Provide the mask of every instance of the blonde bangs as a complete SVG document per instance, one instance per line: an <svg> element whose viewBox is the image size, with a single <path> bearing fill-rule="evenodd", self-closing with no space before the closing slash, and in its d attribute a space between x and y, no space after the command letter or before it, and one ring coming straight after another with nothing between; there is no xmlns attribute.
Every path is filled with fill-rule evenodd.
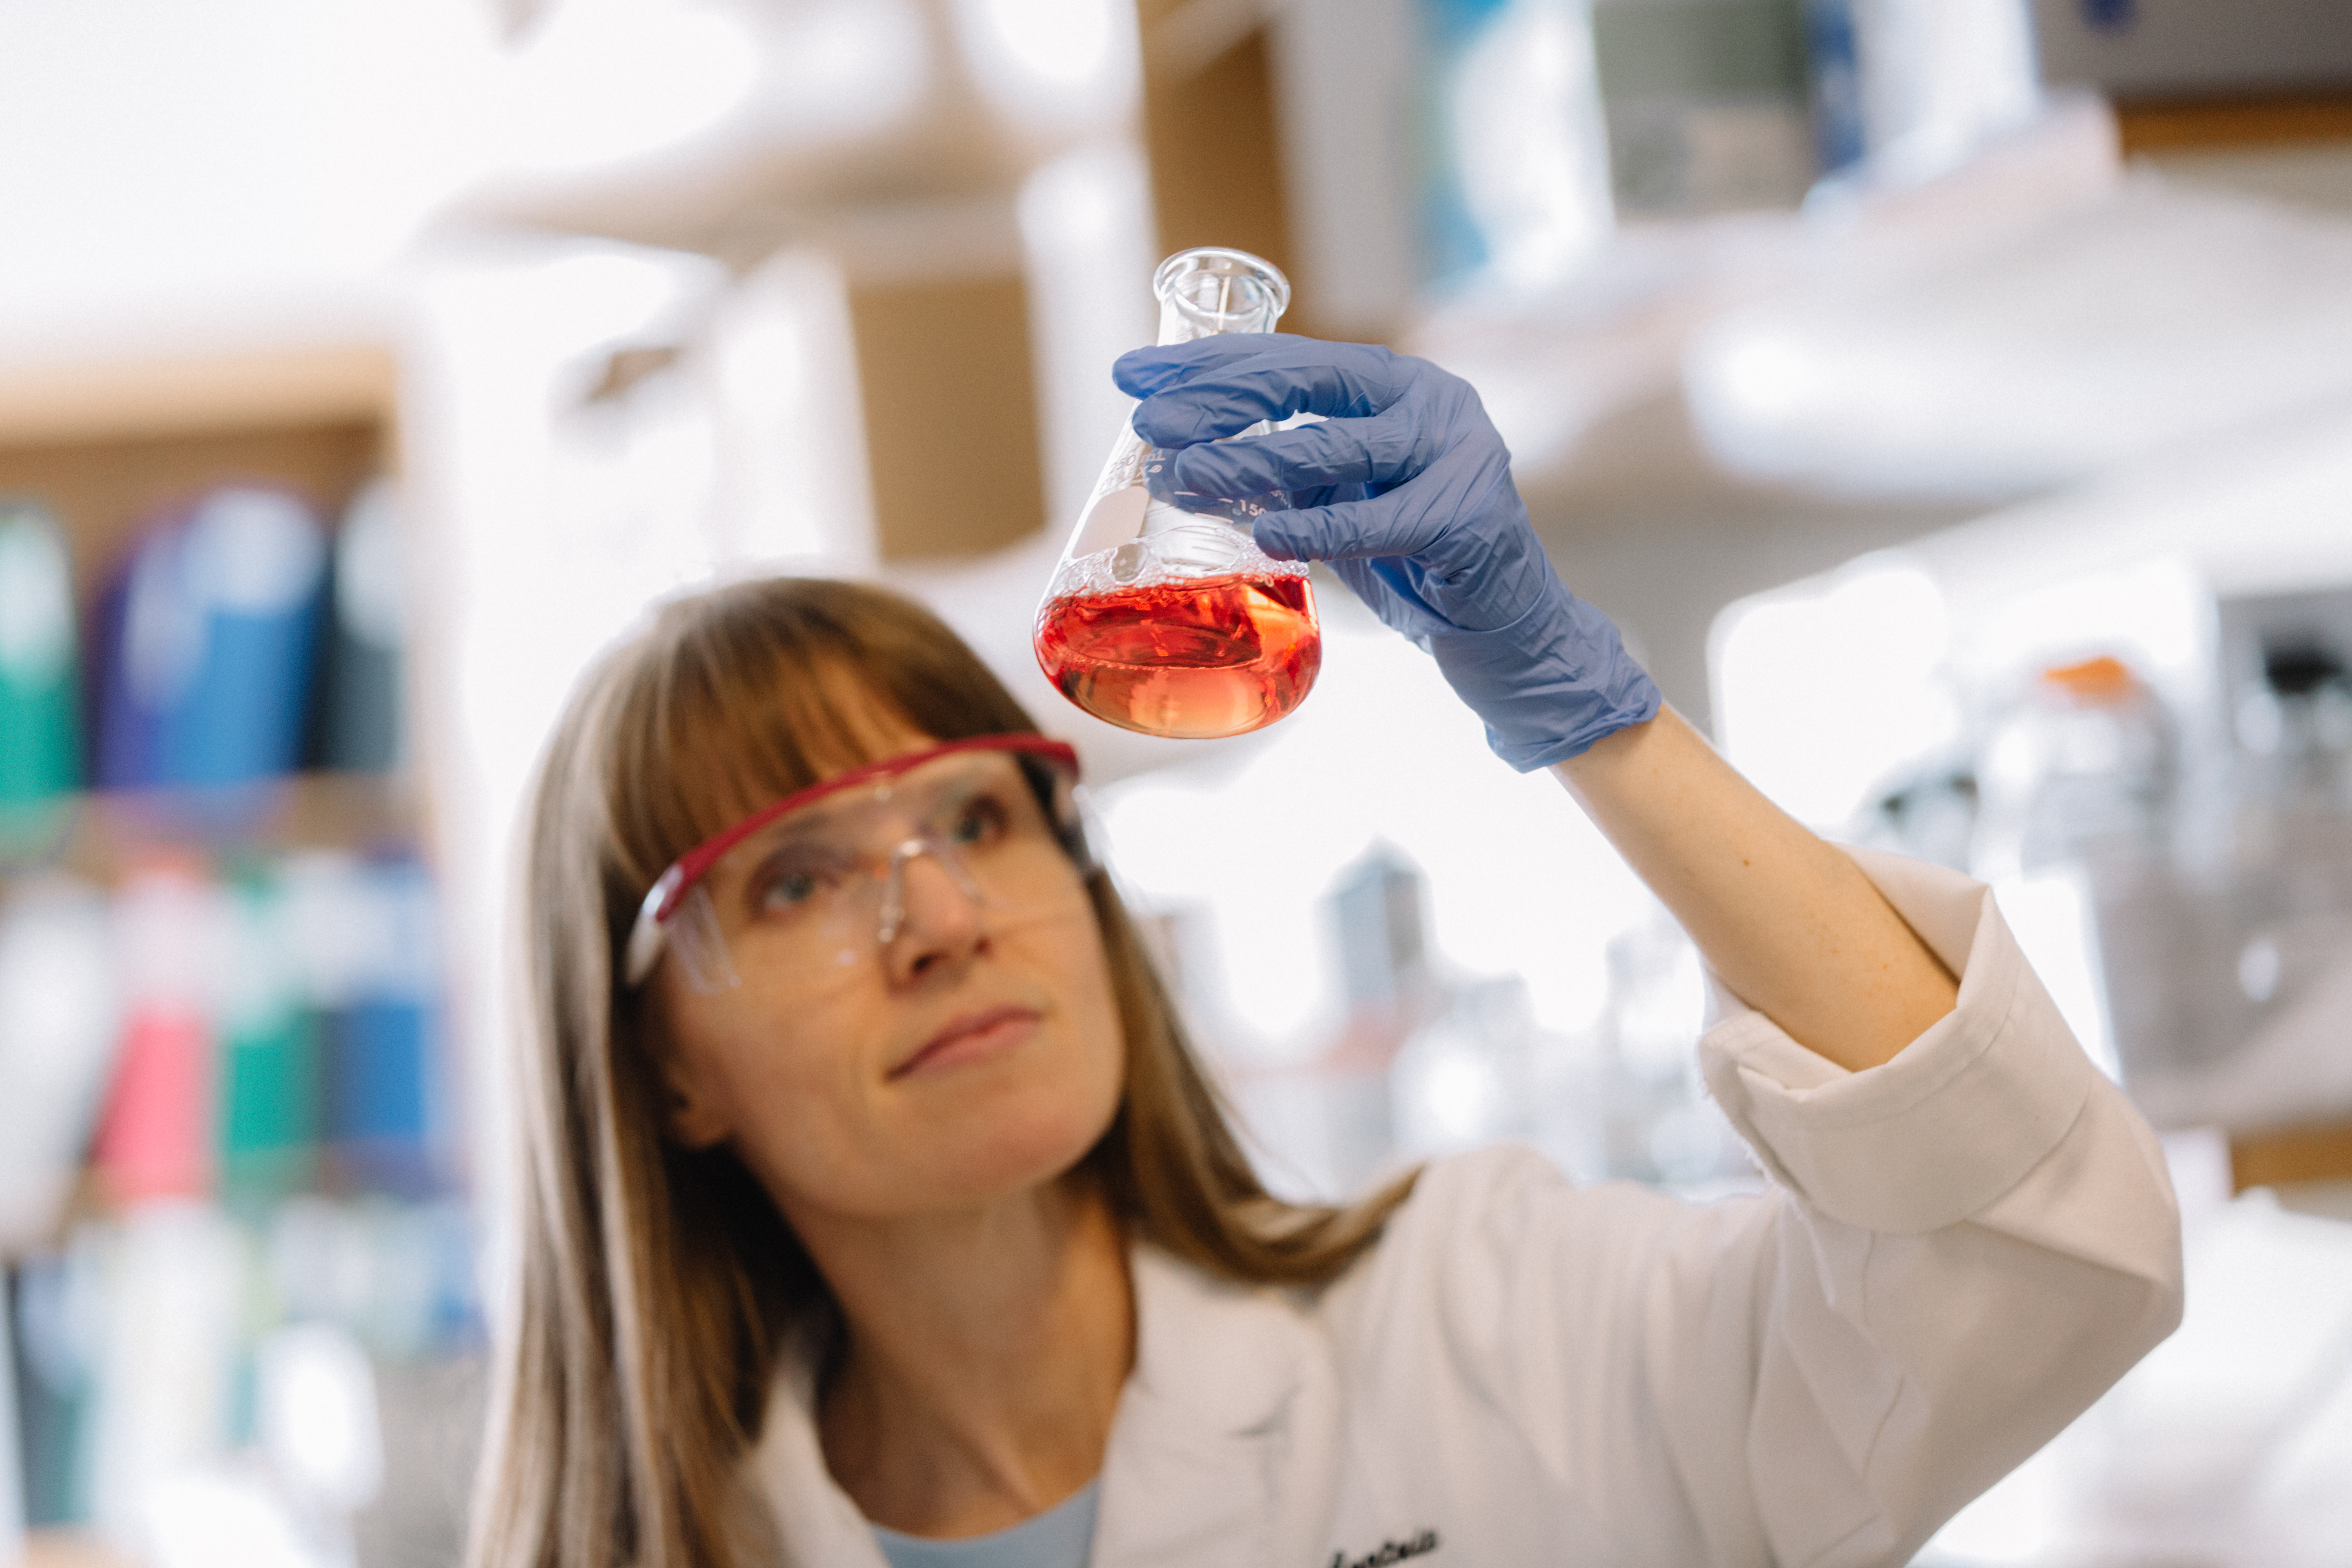
<svg viewBox="0 0 2352 1568"><path fill-rule="evenodd" d="M886 755L906 731L942 741L985 733L1035 731L1027 715L976 660L939 658L936 645L953 637L917 606L880 591L847 584L784 579L744 584L668 606L616 669L607 789L616 856L611 871L640 894L678 856L762 806L840 771Z"/></svg>

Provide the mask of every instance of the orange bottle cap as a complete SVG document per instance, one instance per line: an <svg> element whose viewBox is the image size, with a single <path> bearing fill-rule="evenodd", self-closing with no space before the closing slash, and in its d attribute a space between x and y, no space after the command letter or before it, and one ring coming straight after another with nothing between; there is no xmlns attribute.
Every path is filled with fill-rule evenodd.
<svg viewBox="0 0 2352 1568"><path fill-rule="evenodd" d="M2128 667L2113 656L2100 656L2079 662L2046 668L2040 679L2082 702L2110 701L2126 695L2137 686L2137 679Z"/></svg>

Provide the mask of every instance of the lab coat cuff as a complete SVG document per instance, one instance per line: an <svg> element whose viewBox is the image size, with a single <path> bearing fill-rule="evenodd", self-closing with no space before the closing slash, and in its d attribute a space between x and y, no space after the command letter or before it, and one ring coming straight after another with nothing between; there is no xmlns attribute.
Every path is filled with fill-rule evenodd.
<svg viewBox="0 0 2352 1568"><path fill-rule="evenodd" d="M1999 914L1989 889L1955 872L1872 851L1848 851L1902 917L1960 980L1957 1005L1884 1065L1853 1073L1801 1046L1776 1025L1717 985L1722 1018L1701 1039L1702 1064L1711 1092L1775 1179L1823 1215L1874 1231L1916 1236L1959 1222L1991 1205L2032 1169L2067 1133L2085 1100L2097 1070L2077 1044Z"/></svg>

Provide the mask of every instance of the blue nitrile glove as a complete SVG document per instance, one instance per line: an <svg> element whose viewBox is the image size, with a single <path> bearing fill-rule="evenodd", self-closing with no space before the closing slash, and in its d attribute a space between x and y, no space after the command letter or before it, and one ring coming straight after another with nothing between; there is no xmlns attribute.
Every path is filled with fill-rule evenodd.
<svg viewBox="0 0 2352 1568"><path fill-rule="evenodd" d="M1113 368L1118 386L1141 401L1132 423L1144 441L1176 452L1176 489L1230 499L1287 491L1297 510L1266 513L1254 523L1255 541L1271 557L1327 561L1384 623L1428 648L1456 693L1485 721L1491 749L1522 773L1576 756L1612 732L1654 717L1661 697L1602 614L1570 594L1552 569L1510 477L1508 453L1471 385L1432 363L1374 346L1329 342L1286 334L1225 334L1125 353ZM1208 444L1262 422L1307 411L1327 421L1236 442Z"/></svg>

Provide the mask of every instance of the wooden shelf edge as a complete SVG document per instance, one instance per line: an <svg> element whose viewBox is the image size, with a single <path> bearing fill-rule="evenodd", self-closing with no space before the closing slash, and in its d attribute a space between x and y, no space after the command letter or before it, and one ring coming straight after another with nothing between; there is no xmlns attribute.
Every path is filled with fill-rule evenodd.
<svg viewBox="0 0 2352 1568"><path fill-rule="evenodd" d="M2120 100L2115 106L2120 148L2125 155L2203 151L2218 151L2352 142L2352 87L2323 93L2222 96L2189 99Z"/></svg>
<svg viewBox="0 0 2352 1568"><path fill-rule="evenodd" d="M392 349L377 343L348 343L256 353L164 358L0 363L0 447L55 445L284 427L393 423L396 409L397 362Z"/></svg>
<svg viewBox="0 0 2352 1568"><path fill-rule="evenodd" d="M2231 1134L2230 1147L2233 1192L2352 1178L2352 1121L2273 1128Z"/></svg>

